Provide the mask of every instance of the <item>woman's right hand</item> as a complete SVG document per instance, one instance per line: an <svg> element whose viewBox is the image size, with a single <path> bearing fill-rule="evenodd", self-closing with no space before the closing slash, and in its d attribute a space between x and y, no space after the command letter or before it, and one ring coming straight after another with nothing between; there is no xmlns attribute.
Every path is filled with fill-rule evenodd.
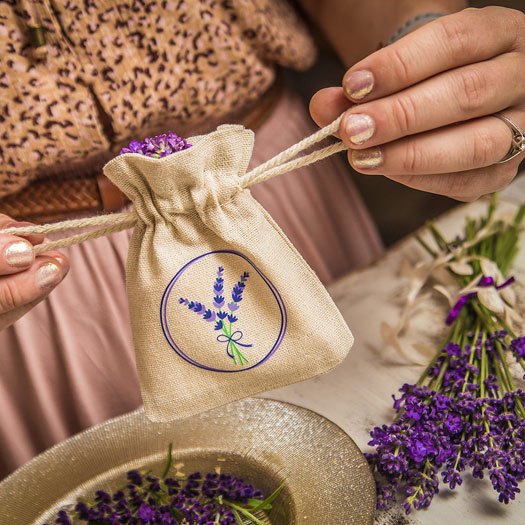
<svg viewBox="0 0 525 525"><path fill-rule="evenodd" d="M16 223L8 216L0 214L0 331L12 324L42 300L63 280L69 269L69 262L66 256L57 251L52 251L35 256L33 246L41 243L45 240L43 235L32 235L25 237L19 237L2 233L1 230L8 227L26 226L30 223Z"/></svg>

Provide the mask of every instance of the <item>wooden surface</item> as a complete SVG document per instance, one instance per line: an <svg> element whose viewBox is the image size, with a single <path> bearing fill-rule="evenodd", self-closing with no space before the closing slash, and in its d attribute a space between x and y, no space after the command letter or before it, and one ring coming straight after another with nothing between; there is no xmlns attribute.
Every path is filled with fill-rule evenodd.
<svg viewBox="0 0 525 525"><path fill-rule="evenodd" d="M384 344L380 336L380 326L383 320L395 325L399 317L408 280L398 274L404 260L415 262L427 256L411 236L393 247L378 261L369 267L351 274L331 286L329 290L355 336L355 344L344 362L329 374L301 383L267 393L265 397L286 401L314 410L336 423L348 433L363 451L372 451L367 444L370 430L375 426L391 422L393 414L391 396L404 383L415 383L424 367L412 363ZM508 505L498 503L496 494L488 480L476 480L466 475L463 485L453 492L443 487L429 509L415 513L406 520L400 508L394 508L388 513L377 513L376 522L382 524L428 524L459 523L463 525L494 524L516 525L525 523L525 494L519 494L517 500ZM429 361L411 348L413 343L438 344L444 333L444 322L447 312L447 303L435 297L416 312L406 336L402 337L402 345L414 360ZM486 210L487 200L459 206L437 220L436 224L447 237L452 237L461 232L465 216L475 217ZM499 214L512 214L518 203L525 202L525 175L520 178L500 196ZM525 284L525 247L521 248L513 273L520 282ZM516 378L520 378L519 370L514 370Z"/></svg>

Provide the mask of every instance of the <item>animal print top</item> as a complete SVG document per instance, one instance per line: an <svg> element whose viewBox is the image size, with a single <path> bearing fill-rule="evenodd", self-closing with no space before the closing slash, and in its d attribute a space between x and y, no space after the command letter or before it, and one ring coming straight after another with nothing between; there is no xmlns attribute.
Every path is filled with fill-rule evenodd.
<svg viewBox="0 0 525 525"><path fill-rule="evenodd" d="M219 121L247 106L267 90L274 80L276 64L297 69L308 69L315 57L315 48L304 26L285 0L0 0L0 196L16 191L37 177L70 172L80 173L110 157L132 138L141 138L150 134L150 130L166 129L167 122L173 131L197 127L204 122ZM36 58L28 38L28 26L39 22L45 30L47 56L43 59Z"/></svg>

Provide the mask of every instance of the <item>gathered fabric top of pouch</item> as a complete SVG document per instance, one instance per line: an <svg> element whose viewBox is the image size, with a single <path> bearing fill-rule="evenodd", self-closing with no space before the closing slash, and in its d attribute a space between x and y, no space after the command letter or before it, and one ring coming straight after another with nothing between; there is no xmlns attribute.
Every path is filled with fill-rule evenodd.
<svg viewBox="0 0 525 525"><path fill-rule="evenodd" d="M203 124L223 121L253 104L272 84L275 78L275 65L301 70L309 67L315 59L316 50L305 26L286 0L168 0L158 1L86 0L82 2L66 0L20 0L0 3L0 95L4 103L0 105L0 196L15 192L35 179L52 175L89 174L115 155L130 139L155 134L170 129L184 135L203 129ZM30 43L30 25L42 25L46 45L36 49L44 56L37 59Z"/></svg>
<svg viewBox="0 0 525 525"><path fill-rule="evenodd" d="M240 177L245 174L251 157L255 136L253 132L240 125L222 125L215 131L205 135L191 137L186 140L191 147L160 158L153 158L137 153L126 153L111 160L104 168L104 172L131 200L139 217L145 222L150 223L161 214L166 218L173 214L201 212L209 208L218 207L232 199L237 192L242 190Z"/></svg>

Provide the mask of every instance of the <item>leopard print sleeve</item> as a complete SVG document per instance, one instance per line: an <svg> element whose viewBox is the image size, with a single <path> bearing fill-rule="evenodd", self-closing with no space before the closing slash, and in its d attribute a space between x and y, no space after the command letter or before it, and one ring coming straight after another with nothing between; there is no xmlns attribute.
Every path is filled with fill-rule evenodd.
<svg viewBox="0 0 525 525"><path fill-rule="evenodd" d="M33 0L33 9L45 30L47 54L46 60L34 60L27 35L25 2L17 0L0 0L0 172L0 196L16 191L35 178L75 170L79 172L105 159L125 141L168 122L179 122L188 128L232 114L256 100L274 81L275 64L305 70L315 59L315 48L304 26L285 0L101 0Z"/></svg>

